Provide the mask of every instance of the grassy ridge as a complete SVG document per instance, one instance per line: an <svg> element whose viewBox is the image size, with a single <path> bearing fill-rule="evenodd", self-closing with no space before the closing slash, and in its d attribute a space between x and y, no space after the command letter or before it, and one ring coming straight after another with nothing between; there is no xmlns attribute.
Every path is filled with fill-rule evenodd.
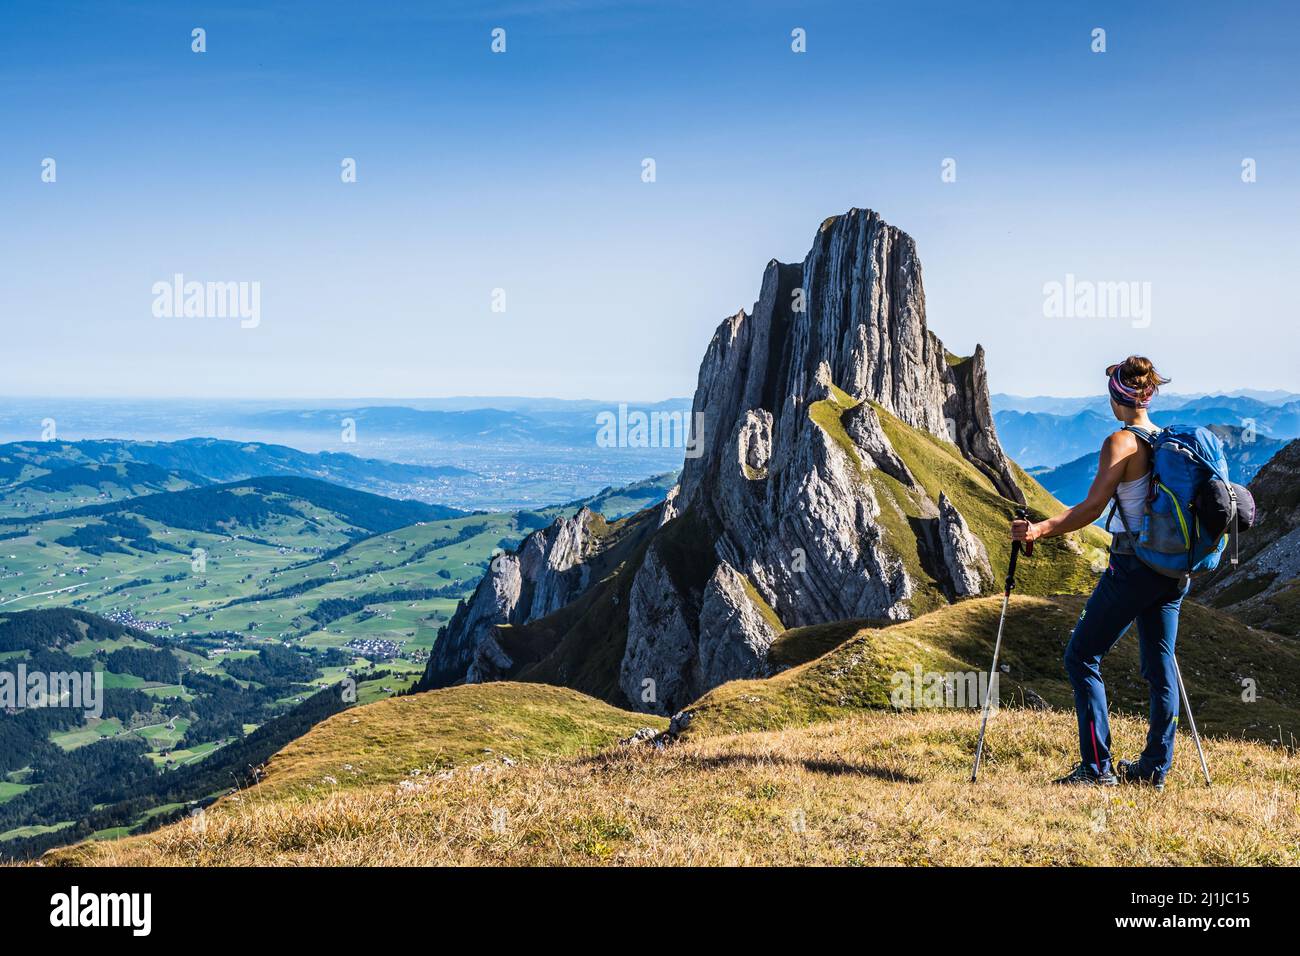
<svg viewBox="0 0 1300 956"><path fill-rule="evenodd" d="M888 708L895 674L921 671L943 673L987 670L1001 606L1001 597L967 600L922 617L886 627L862 629L824 655L764 680L730 682L708 693L689 709L695 714L686 734L696 735L782 729L846 716L862 708ZM1268 741L1300 734L1300 647L1293 640L1245 626L1225 614L1188 602L1184 608L1176 647L1199 727L1205 732L1237 735ZM1063 651L1085 601L1081 595L1044 598L1014 596L1008 612L1002 655L1001 697L1010 704L1023 700L1029 690L1057 708L1070 709L1073 697L1062 663ZM1103 664L1112 710L1142 716L1148 708L1148 687L1140 677L1136 633L1121 640ZM815 645L821 637L815 629L798 629L801 643ZM1244 680L1253 681L1257 700L1243 700ZM842 634L842 624L822 625L832 636Z"/></svg>
<svg viewBox="0 0 1300 956"><path fill-rule="evenodd" d="M571 755L604 747L649 725L662 730L667 720L619 710L576 691L547 685L501 682L487 685L464 685L412 696L391 698L336 714L274 756L252 797L258 800L317 796L338 791L386 784L471 763L526 760Z"/></svg>
<svg viewBox="0 0 1300 956"><path fill-rule="evenodd" d="M741 865L1030 865L1051 864L1296 865L1300 860L1300 798L1289 752L1253 743L1220 739L1207 742L1216 787L1199 787L1192 760L1179 759L1163 795L1146 788L1063 790L1046 782L1062 769L1074 741L1074 717L1064 713L1002 710L991 723L985 773L976 787L966 782L977 725L969 712L867 713L784 731L701 737L666 748L615 747L595 755L456 767L401 783L335 790L314 800L294 792L222 801L206 815L203 827L180 823L143 838L81 845L46 855L46 865ZM1146 728L1137 720L1118 718L1113 727L1118 746L1127 753L1139 746ZM446 703L461 688L423 695ZM484 693L510 695L509 685L492 685ZM497 719L508 711L483 700Z"/></svg>
<svg viewBox="0 0 1300 956"><path fill-rule="evenodd" d="M1251 630L1212 610L1188 605L1180 634L1180 658L1206 741L1216 786L1203 789L1191 747L1182 740L1165 794L1139 789L1063 791L1047 783L1074 759L1076 723L1069 709L1002 708L992 718L981 785L966 784L979 716L971 709L894 710L889 699L893 672L914 667L959 671L987 658L1000 600L975 598L919 619L845 635L845 624L788 631L779 643L793 657L830 643L831 651L768 680L727 683L696 702L689 730L667 749L612 746L641 726L662 729L664 720L619 710L567 689L516 683L461 686L357 708L334 716L272 758L262 784L216 804L200 829L185 822L142 837L77 846L46 855L46 864L179 865L534 864L1062 864L1295 865L1300 862L1300 794L1290 749L1267 743L1276 723L1293 728L1300 713L1300 651L1286 638ZM1005 637L1003 698L1012 703L1030 689L1054 704L1069 704L1059 655L1083 600L1015 597ZM1107 658L1116 753L1131 755L1142 747L1144 695L1131 636ZM1257 681L1260 700L1246 704L1238 691L1243 674Z"/></svg>

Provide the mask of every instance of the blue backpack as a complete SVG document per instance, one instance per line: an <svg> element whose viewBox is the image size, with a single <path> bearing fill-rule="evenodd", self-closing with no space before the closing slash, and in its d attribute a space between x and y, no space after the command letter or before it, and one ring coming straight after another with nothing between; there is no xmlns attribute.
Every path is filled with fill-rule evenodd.
<svg viewBox="0 0 1300 956"><path fill-rule="evenodd" d="M1230 481L1227 459L1220 438L1206 427L1169 427L1152 434L1132 425L1125 428L1147 443L1152 451L1152 470L1150 487L1140 529L1129 528L1117 498L1111 511L1119 510L1122 524L1131 537L1136 556L1154 570L1169 577L1180 578L1216 569L1228 542L1228 526L1232 524L1235 538L1240 498L1249 498L1249 491ZM1245 509L1247 526L1253 521L1253 503Z"/></svg>

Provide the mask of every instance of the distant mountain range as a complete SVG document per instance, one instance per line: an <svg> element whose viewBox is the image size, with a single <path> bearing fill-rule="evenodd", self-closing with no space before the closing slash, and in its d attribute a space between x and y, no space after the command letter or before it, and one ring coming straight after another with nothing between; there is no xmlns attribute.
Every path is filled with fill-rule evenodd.
<svg viewBox="0 0 1300 956"><path fill-rule="evenodd" d="M690 409L690 399L676 398L653 402L484 397L480 398L377 400L344 402L338 400L181 402L62 399L18 399L6 402L10 407L0 410L0 438L35 438L42 420L57 422L60 435L76 438L172 438L203 434L217 437L262 435L290 436L316 435L316 442L291 442L303 447L340 443L345 420L353 424L359 443L370 437L414 438L444 446L523 445L596 449L597 413L618 411L621 405L632 411L686 414Z"/></svg>
<svg viewBox="0 0 1300 956"><path fill-rule="evenodd" d="M1109 402L1105 393L1079 397L1041 396L1023 396L1004 393L992 393L990 398L993 411L1044 412L1054 414L1070 414L1087 409L1109 414ZM1267 405L1283 405L1300 399L1300 393L1278 390L1235 389L1230 391L1197 393L1162 392L1159 400L1162 408L1174 409L1208 397L1226 399L1251 399Z"/></svg>
<svg viewBox="0 0 1300 956"><path fill-rule="evenodd" d="M1268 461L1288 444L1284 441L1256 436L1253 441L1243 441L1243 428L1229 426L1214 425L1210 428L1218 435L1225 445L1231 480L1247 485ZM1030 473L1054 496L1066 504L1074 504L1084 500L1096 474L1099 455L1099 448L1055 468L1030 469Z"/></svg>
<svg viewBox="0 0 1300 956"><path fill-rule="evenodd" d="M120 500L144 494L178 491L216 483L271 476L310 478L372 492L402 492L417 488L442 489L452 480L475 476L470 470L449 466L410 465L334 452L307 453L282 445L194 438L174 442L98 440L71 442L18 442L0 445L0 516L40 514L107 500Z"/></svg>
<svg viewBox="0 0 1300 956"><path fill-rule="evenodd" d="M1098 397L1093 399L1025 400L1030 403L1060 402L1058 412L1017 410L1004 400L1001 410L994 404L994 417L1000 439L1009 456L1028 467L1051 467L1066 464L1084 455L1097 452L1103 439L1117 427L1106 398ZM1300 397L1280 403L1268 403L1252 397L1219 395L1192 397L1174 403L1162 397L1152 409L1152 419L1163 425L1220 425L1248 429L1252 423L1258 437L1283 441L1300 436ZM1072 403L1084 403L1071 411Z"/></svg>
<svg viewBox="0 0 1300 956"><path fill-rule="evenodd" d="M72 464L127 460L206 475L220 471L220 481L273 473L313 477L385 495L488 511L533 510L590 496L607 487L621 487L682 466L690 403L685 399L645 402L516 398L375 400L246 401L27 399L0 402L0 440L42 449L100 441L101 451L83 448ZM597 416L621 417L621 411L658 417L657 441L639 442L640 434L624 433L625 441L606 441ZM92 493L116 498L150 489L103 476L103 485ZM18 466L0 460L0 484L13 484ZM162 447L105 453L103 447L132 442ZM39 440L57 432L58 442Z"/></svg>
<svg viewBox="0 0 1300 956"><path fill-rule="evenodd" d="M21 399L0 410L0 436L32 432L45 416L59 422L60 433L79 440L55 442L22 441L0 446L0 514L42 510L194 486L196 474L222 481L277 474L311 477L389 496L491 511L542 508L558 502L588 498L604 487L625 487L645 477L681 467L683 447L606 447L597 442L599 413L618 412L619 402L514 397L453 398L182 403ZM1093 453L1115 425L1106 396L1061 397L993 394L990 403L999 439L1008 456L1029 469L1056 468ZM1152 414L1156 422L1253 427L1260 438L1278 440L1300 437L1300 393L1242 390L1219 394L1162 394ZM628 404L627 411L687 416L692 406L687 398ZM54 480L43 472L83 466ZM174 441L159 441L179 430L189 430ZM129 462L126 469L94 467Z"/></svg>

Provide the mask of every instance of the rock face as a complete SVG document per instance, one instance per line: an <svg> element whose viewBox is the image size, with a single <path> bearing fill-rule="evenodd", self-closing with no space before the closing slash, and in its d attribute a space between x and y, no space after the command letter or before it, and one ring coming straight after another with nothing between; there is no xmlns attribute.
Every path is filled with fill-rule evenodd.
<svg viewBox="0 0 1300 956"><path fill-rule="evenodd" d="M966 360L955 359L926 326L921 268L912 239L866 209L826 220L803 264L768 263L753 314L738 313L719 325L702 362L692 411L702 423L703 456L686 461L670 519L651 543L634 582L619 682L630 703L669 714L719 682L764 674L766 651L780 628L851 618L906 619L917 582L904 557L917 539L932 544L929 562L954 597L978 594L993 580L985 550L950 500L930 501L887 437L876 408L952 447L1007 499L1024 501L992 425L982 348ZM924 500L928 517L908 531L914 542L901 547L887 529L909 522L872 476L877 471Z"/></svg>
<svg viewBox="0 0 1300 956"><path fill-rule="evenodd" d="M966 597L980 594L994 578L985 547L971 531L965 520L951 503L945 494L941 492L938 503L939 517L939 534L944 562L953 590L957 596Z"/></svg>
<svg viewBox="0 0 1300 956"><path fill-rule="evenodd" d="M534 534L514 554L499 559L438 640L423 687L521 674L568 683L579 670L616 704L672 715L720 682L768 675L768 650L786 628L852 619L905 620L923 606L980 593L993 583L988 554L964 509L976 508L985 524L1025 498L996 436L989 407L983 349L958 359L927 329L921 269L913 240L868 210L854 210L824 222L802 264L768 263L752 314L741 311L719 325L702 360L692 411L700 456L687 459L677 488L656 511L636 517L640 530L612 557L591 557L599 549L582 515ZM515 664L524 654L535 664L521 673ZM558 614L551 613L589 591L578 603Z"/></svg>
<svg viewBox="0 0 1300 956"><path fill-rule="evenodd" d="M450 622L438 633L420 689L433 689L463 680L474 682L499 679L514 663L495 637L497 625L520 625L552 613L580 596L590 584L591 569L588 563L595 549L594 523L600 519L585 507L572 517L561 517L546 528L528 535L515 553L496 555L468 601L460 603Z"/></svg>
<svg viewBox="0 0 1300 956"><path fill-rule="evenodd" d="M1196 583L1197 599L1224 609L1249 624L1300 637L1300 624L1294 611L1300 597L1300 438L1290 442L1260 469L1249 485L1256 507L1256 523L1250 530L1240 532L1238 543L1239 564L1235 567L1230 563L1231 542L1218 570L1212 577Z"/></svg>
<svg viewBox="0 0 1300 956"><path fill-rule="evenodd" d="M700 611L698 656L695 670L696 684L694 697L713 687L732 679L767 676L767 651L783 629L773 613L751 594L752 588L738 572L725 562L721 562L706 585Z"/></svg>

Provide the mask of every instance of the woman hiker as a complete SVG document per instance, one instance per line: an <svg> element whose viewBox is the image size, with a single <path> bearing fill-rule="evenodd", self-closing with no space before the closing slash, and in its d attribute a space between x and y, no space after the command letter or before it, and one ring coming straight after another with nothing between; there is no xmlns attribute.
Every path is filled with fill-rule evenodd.
<svg viewBox="0 0 1300 956"><path fill-rule="evenodd" d="M1158 431L1146 412L1159 387L1167 382L1146 357L1132 356L1106 370L1112 412L1123 427L1109 435L1102 444L1098 472L1085 501L1041 522L1013 521L1012 539L1027 543L1081 529L1098 519L1113 499L1120 513L1112 512L1105 528L1113 534L1109 564L1079 618L1063 657L1074 694L1079 730L1080 762L1055 784L1112 786L1120 782L1146 782L1161 790L1172 762L1179 700L1174 655L1180 608L1186 585L1150 569L1134 553L1129 529L1140 532L1151 478L1151 449L1133 430L1152 436ZM1145 748L1138 759L1112 762L1106 693L1100 670L1100 662L1136 619L1142 675L1150 687L1150 725Z"/></svg>

